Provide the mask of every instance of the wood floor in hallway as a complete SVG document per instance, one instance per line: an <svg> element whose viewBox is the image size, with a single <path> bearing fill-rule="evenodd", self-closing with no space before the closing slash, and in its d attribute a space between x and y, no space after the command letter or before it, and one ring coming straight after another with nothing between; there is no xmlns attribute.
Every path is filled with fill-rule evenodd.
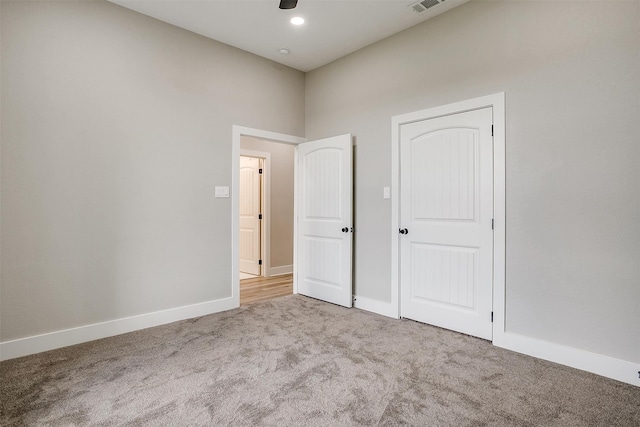
<svg viewBox="0 0 640 427"><path fill-rule="evenodd" d="M245 305L293 294L293 274L288 274L271 277L257 277L240 281L240 305Z"/></svg>

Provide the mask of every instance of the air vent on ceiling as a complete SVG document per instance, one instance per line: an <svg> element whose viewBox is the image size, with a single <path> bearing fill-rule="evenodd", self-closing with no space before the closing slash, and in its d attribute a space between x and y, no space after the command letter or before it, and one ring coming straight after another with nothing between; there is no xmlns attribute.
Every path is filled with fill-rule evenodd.
<svg viewBox="0 0 640 427"><path fill-rule="evenodd" d="M446 0L424 0L410 5L413 11L417 13L421 13L432 7L433 7L441 3Z"/></svg>

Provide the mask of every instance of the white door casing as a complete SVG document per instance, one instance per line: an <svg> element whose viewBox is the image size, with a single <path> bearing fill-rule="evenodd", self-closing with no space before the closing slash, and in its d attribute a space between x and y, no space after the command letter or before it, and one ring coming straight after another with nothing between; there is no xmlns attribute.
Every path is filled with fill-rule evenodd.
<svg viewBox="0 0 640 427"><path fill-rule="evenodd" d="M352 154L351 135L348 134L304 143L297 145L297 175L295 200L297 219L296 241L297 261L297 293L347 307L352 307Z"/></svg>
<svg viewBox="0 0 640 427"><path fill-rule="evenodd" d="M492 221L493 217L493 162L492 107L403 124L400 128L400 273L401 316L487 339L492 339L493 239Z"/></svg>
<svg viewBox="0 0 640 427"><path fill-rule="evenodd" d="M260 217L261 213L261 179L259 171L261 167L261 159L252 157L240 156L239 181L240 189L239 196L239 268L241 272L256 275L261 275L261 221Z"/></svg>

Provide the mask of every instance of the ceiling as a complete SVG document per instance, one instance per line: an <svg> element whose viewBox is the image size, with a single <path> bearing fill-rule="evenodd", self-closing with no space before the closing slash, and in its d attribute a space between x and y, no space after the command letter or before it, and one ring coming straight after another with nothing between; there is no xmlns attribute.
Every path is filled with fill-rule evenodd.
<svg viewBox="0 0 640 427"><path fill-rule="evenodd" d="M279 0L109 0L112 2L157 19L305 72L310 71L366 46L442 13L470 0L424 0L425 5L432 1L435 5L420 13L414 12L412 7L418 0L299 0L296 9L282 11L278 8ZM302 26L294 26L289 21L292 16L302 16L306 21ZM290 53L286 55L279 53L282 48L288 49Z"/></svg>

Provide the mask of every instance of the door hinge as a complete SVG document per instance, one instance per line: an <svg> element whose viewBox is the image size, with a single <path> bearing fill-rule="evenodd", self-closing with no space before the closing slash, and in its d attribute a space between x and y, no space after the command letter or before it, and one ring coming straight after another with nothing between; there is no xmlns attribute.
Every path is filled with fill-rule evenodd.
<svg viewBox="0 0 640 427"><path fill-rule="evenodd" d="M494 219L492 219L491 222L491 227L493 231L494 229Z"/></svg>
<svg viewBox="0 0 640 427"><path fill-rule="evenodd" d="M261 168L259 168L259 174L263 174L263 169Z"/></svg>
<svg viewBox="0 0 640 427"><path fill-rule="evenodd" d="M491 128L492 136L494 136L494 127L492 124Z"/></svg>
<svg viewBox="0 0 640 427"><path fill-rule="evenodd" d="M261 214L262 213L258 214L258 219L261 220L263 219L263 215Z"/></svg>
<svg viewBox="0 0 640 427"><path fill-rule="evenodd" d="M258 260L258 265L262 265L262 260L260 260L262 259Z"/></svg>
<svg viewBox="0 0 640 427"><path fill-rule="evenodd" d="M491 323L495 322L494 321L494 313L492 310L491 315Z"/></svg>

